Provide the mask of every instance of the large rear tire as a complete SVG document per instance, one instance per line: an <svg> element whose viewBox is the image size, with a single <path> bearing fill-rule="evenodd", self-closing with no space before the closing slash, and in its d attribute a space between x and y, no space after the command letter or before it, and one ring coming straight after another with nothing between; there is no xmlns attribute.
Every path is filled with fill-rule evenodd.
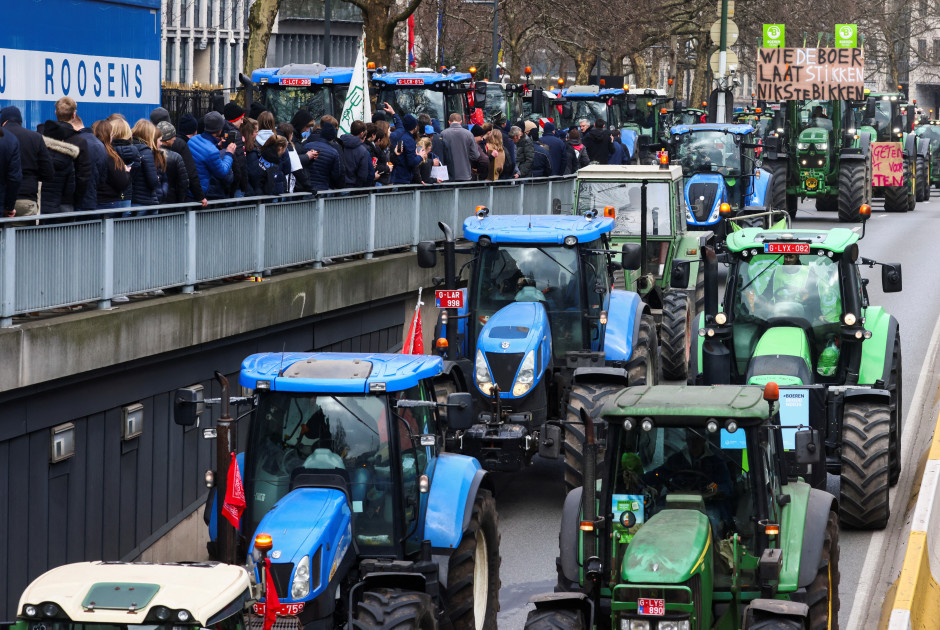
<svg viewBox="0 0 940 630"><path fill-rule="evenodd" d="M912 168L909 158L904 160L904 173L903 184L900 186L885 186L882 188L885 202L884 207L886 212L906 212L912 208L913 203L913 194L911 183L913 175Z"/></svg>
<svg viewBox="0 0 940 630"><path fill-rule="evenodd" d="M840 165L838 187L839 191L837 205L838 214L840 222L860 222L859 209L862 204L870 203L871 193L871 182L867 180L868 166L866 161L842 159Z"/></svg>
<svg viewBox="0 0 940 630"><path fill-rule="evenodd" d="M842 525L857 529L883 529L886 525L890 514L889 499L889 466L891 411L889 405L873 402L854 402L850 400L844 404L842 424L840 506L840 521Z"/></svg>
<svg viewBox="0 0 940 630"><path fill-rule="evenodd" d="M386 588L379 588L363 592L362 599L357 606L353 626L358 630L436 630L437 626L434 611L434 605L430 595L420 592Z"/></svg>
<svg viewBox="0 0 940 630"><path fill-rule="evenodd" d="M536 609L529 611L526 619L524 629L527 630L586 630L586 623L580 611L561 609L540 610Z"/></svg>
<svg viewBox="0 0 940 630"><path fill-rule="evenodd" d="M839 543L839 529L838 518L835 512L830 512L825 531L822 551L817 569L816 577L807 588L806 601L810 608L810 630L837 630L840 604L838 588L840 580L839 563L840 548Z"/></svg>
<svg viewBox="0 0 940 630"><path fill-rule="evenodd" d="M499 575L501 560L499 552L500 535L498 529L498 519L494 499L488 490L480 489L474 502L469 524L449 561L445 608L447 617L454 630L496 630L501 582Z"/></svg>
<svg viewBox="0 0 940 630"><path fill-rule="evenodd" d="M660 347L663 378L669 380L686 380L688 376L689 356L691 341L692 314L689 307L688 296L684 293L677 291L666 291L663 300Z"/></svg>
<svg viewBox="0 0 940 630"><path fill-rule="evenodd" d="M583 484L583 466L585 435L584 427L580 415L580 410L584 409L594 420L599 420L601 411L610 398L623 388L612 384L598 384L580 383L573 386L568 400L566 423L564 432L563 457L565 494ZM598 448L598 460L602 462L604 452Z"/></svg>
<svg viewBox="0 0 940 630"><path fill-rule="evenodd" d="M929 177L927 163L923 156L918 155L915 162L915 199L919 202L928 200L930 193L928 177Z"/></svg>
<svg viewBox="0 0 940 630"><path fill-rule="evenodd" d="M794 202L791 209L790 198L787 194L788 160L776 160L764 162L764 168L770 171L772 175L771 188L769 191L769 207L775 210L786 210L790 215L791 220L795 218L796 212L795 196L793 196Z"/></svg>
<svg viewBox="0 0 940 630"><path fill-rule="evenodd" d="M892 404L889 453L889 483L892 487L897 484L901 470L901 445L902 429L901 425L903 417L902 400L902 359L899 332L895 340L892 362L890 386L892 397Z"/></svg>

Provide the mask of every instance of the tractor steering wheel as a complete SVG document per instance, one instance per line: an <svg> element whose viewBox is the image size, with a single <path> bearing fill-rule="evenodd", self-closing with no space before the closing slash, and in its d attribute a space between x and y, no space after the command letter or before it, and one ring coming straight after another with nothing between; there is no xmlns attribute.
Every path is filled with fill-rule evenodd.
<svg viewBox="0 0 940 630"><path fill-rule="evenodd" d="M685 491L700 492L704 493L712 481L708 475L700 471L692 469L682 469L673 472L666 478L664 484L665 488L671 492L680 492Z"/></svg>

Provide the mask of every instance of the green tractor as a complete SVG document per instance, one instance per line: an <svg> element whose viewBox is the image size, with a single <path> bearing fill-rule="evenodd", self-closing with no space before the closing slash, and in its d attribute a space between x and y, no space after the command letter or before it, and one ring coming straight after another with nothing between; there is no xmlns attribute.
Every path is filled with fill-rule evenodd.
<svg viewBox="0 0 940 630"><path fill-rule="evenodd" d="M928 149L929 159L927 163L928 173L928 185L936 188L940 188L940 120L928 120L917 125L914 130L914 133L921 141L926 140L928 144ZM929 187L928 191L925 195L925 200L929 200Z"/></svg>
<svg viewBox="0 0 940 630"><path fill-rule="evenodd" d="M871 201L872 162L870 143L876 138L870 129L859 127L857 120L873 113L875 107L864 102L813 100L786 101L774 124L779 134L764 138L765 149L762 153L764 166L774 174L770 197L773 208L786 209L792 218L796 217L798 199L814 198L818 211L838 211L839 220L845 222L860 222L858 209Z"/></svg>
<svg viewBox="0 0 940 630"><path fill-rule="evenodd" d="M702 310L704 302L704 277L700 267L701 249L715 240L711 232L692 232L687 229L681 167L591 165L578 170L575 191L575 213L582 214L592 211L615 219L615 225L612 235L612 245L624 250L624 273L625 289L637 292L650 307L658 326L663 377L672 380L687 380L688 362L691 345L691 325L695 315Z"/></svg>
<svg viewBox="0 0 940 630"><path fill-rule="evenodd" d="M904 177L902 186L883 186L873 187L872 196L884 198L886 212L902 212L913 211L917 201L929 200L930 164L929 140L921 138L912 132L916 118L916 107L906 102L906 96L901 92L894 93L869 93L869 102L874 105L867 108L866 115L859 123L859 131L866 130L874 135L873 141L902 143L904 159L903 173Z"/></svg>
<svg viewBox="0 0 940 630"><path fill-rule="evenodd" d="M824 435L826 466L813 472L812 484L825 488L825 471L841 477L840 513L842 525L862 529L885 528L889 514L889 486L896 483L901 470L902 367L899 322L882 307L869 304L868 280L861 277L860 266L882 265L882 291L895 292L902 289L901 266L859 257L859 234L850 229L806 230L744 228L729 235L720 258L730 266L722 304L719 308L718 257L712 249L705 252L705 309L692 328L697 341L690 368L690 383L705 385L729 383L762 385L773 380L785 390L783 412L789 424L812 426ZM870 207L861 208L862 217L870 214Z"/></svg>
<svg viewBox="0 0 940 630"><path fill-rule="evenodd" d="M685 386L629 387L609 402L597 427L605 434L607 466L595 466L589 458L600 446L586 444L584 485L566 495L559 536L558 583L555 593L532 597L525 630L635 630L780 629L837 628L839 605L839 527L835 497L799 479L799 469L820 464L821 438L817 430L782 426L777 387L769 383L765 388L742 386L691 387ZM796 466L791 466L782 451L788 435L796 444Z"/></svg>

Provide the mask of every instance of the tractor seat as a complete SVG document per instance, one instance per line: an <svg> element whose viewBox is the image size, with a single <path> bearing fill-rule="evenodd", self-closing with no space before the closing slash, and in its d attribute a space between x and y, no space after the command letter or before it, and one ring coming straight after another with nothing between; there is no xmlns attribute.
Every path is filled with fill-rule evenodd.
<svg viewBox="0 0 940 630"><path fill-rule="evenodd" d="M770 328L762 335L748 364L745 381L750 385L764 385L772 380L779 385L814 385L812 366L811 351L806 333L802 328L786 326ZM785 350L786 354L780 352Z"/></svg>

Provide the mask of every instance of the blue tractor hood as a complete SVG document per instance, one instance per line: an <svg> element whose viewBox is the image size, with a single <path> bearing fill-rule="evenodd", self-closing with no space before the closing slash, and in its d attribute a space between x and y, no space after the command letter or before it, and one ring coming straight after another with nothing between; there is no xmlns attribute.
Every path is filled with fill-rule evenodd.
<svg viewBox="0 0 940 630"><path fill-rule="evenodd" d="M289 492L261 520L257 532L272 535L273 546L269 555L280 602L309 602L325 591L333 574L351 548L352 538L352 522L349 501L343 491L332 488L302 487ZM299 598L292 597L291 586L301 562L306 556L309 563L310 587L306 596ZM254 547L253 539L249 552L249 564Z"/></svg>
<svg viewBox="0 0 940 630"><path fill-rule="evenodd" d="M518 398L522 396L512 396L512 388L523 360L530 351L534 351L535 367L535 380L526 393L532 390L539 381L550 360L552 343L548 317L544 305L537 301L525 302L521 301L509 304L490 317L482 329L477 342L477 349L483 352L490 373L500 390L500 398Z"/></svg>
<svg viewBox="0 0 940 630"><path fill-rule="evenodd" d="M696 173L686 179L684 190L688 214L686 222L690 225L712 225L719 222L719 205L728 199L728 192L724 177L717 173ZM697 204L700 197L704 197L704 209L699 212Z"/></svg>

